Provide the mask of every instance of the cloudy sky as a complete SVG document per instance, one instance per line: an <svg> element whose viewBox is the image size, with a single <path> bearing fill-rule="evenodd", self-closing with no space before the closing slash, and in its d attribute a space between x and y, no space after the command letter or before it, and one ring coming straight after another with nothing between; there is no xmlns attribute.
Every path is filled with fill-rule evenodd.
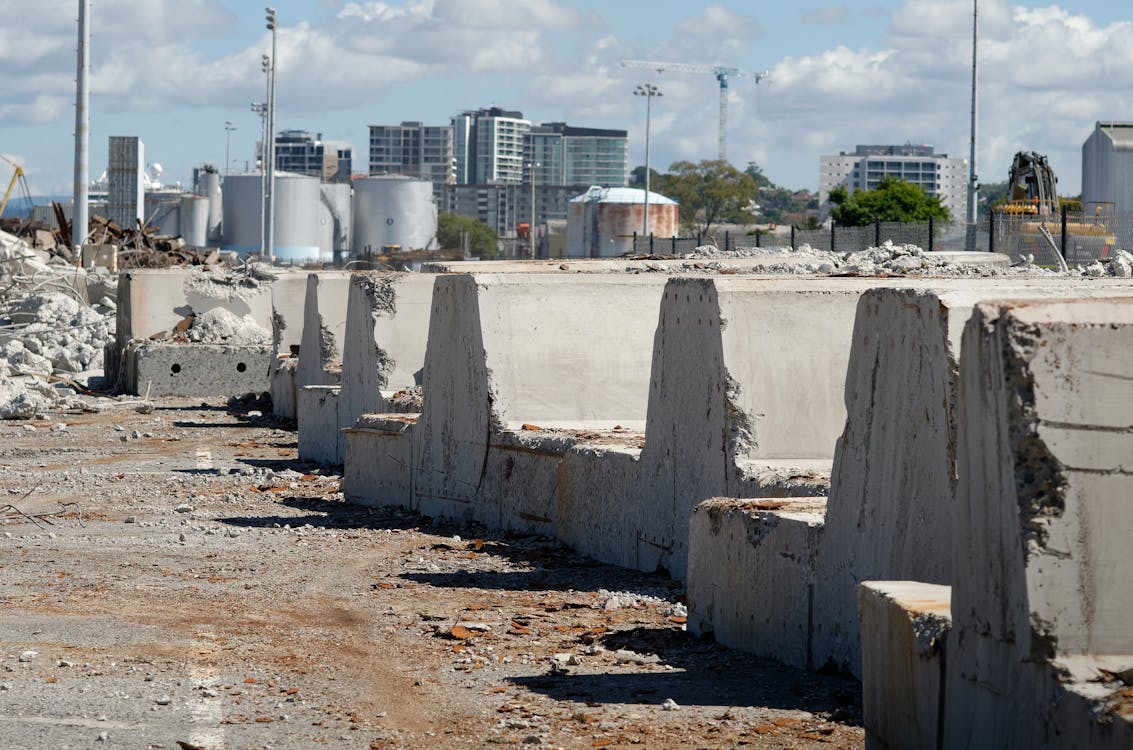
<svg viewBox="0 0 1133 750"><path fill-rule="evenodd" d="M369 125L415 120L444 125L458 111L496 105L521 110L528 119L629 130L632 165L644 163L645 102L631 93L639 83L655 83L664 93L652 106L651 165L663 171L674 160L716 158L719 90L712 74L625 69L622 59L660 60L770 72L762 83L738 77L730 83L728 157L739 168L755 160L772 180L787 187L817 189L819 157L866 143L922 143L963 158L969 151L972 0L759 1L605 0L392 0L366 3L337 0L275 0L279 23L277 129L304 129L353 144L356 171L366 170ZM162 163L166 182L189 182L194 164L225 162L226 121L232 122L231 163L236 172L252 159L261 124L249 103L265 99L260 57L271 48L260 3L243 0L92 0L91 174L105 170L108 135L138 135L145 143L147 161ZM1004 180L1014 151L1025 148L1048 154L1066 195L1080 190L1081 146L1098 120L1133 120L1133 24L1127 0L1063 0L1059 3L980 0L979 173L984 183ZM24 166L33 194L70 193L72 181L77 0L0 0L0 153ZM7 183L11 167L0 162L0 187Z"/></svg>

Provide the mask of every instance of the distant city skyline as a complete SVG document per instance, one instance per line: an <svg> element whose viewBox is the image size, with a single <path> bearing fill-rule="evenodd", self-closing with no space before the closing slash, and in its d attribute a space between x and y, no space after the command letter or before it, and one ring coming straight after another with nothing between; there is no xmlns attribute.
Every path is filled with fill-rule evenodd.
<svg viewBox="0 0 1133 750"><path fill-rule="evenodd" d="M719 89L712 75L624 69L621 59L660 60L770 71L760 84L740 77L729 82L728 158L739 169L754 160L777 185L817 191L820 155L838 153L861 143L925 143L952 157L968 158L972 3L960 0L873 0L865 4L809 0L788 4L715 2L697 9L675 0L616 3L581 0L398 0L369 2L279 0L278 130L305 130L353 146L355 172L365 172L369 126L410 121L446 125L460 111L494 106L521 111L528 120L629 131L630 169L644 163L645 106L631 91L641 82L659 85L664 95L652 104L651 167L664 172L673 161L716 158ZM271 49L261 4L224 0L101 0L92 4L91 177L106 169L108 136L132 135L144 141L148 163L162 163L165 182L190 185L193 166L210 162L224 170L229 142L233 172L254 166L261 121L250 105L265 98L260 56ZM1014 151L1026 148L1049 155L1064 195L1080 191L1082 145L1098 120L1133 120L1133 28L1126 5L1110 0L1051 3L981 0L979 177L985 183L1004 181ZM68 194L72 185L76 1L0 0L0 153L22 165L34 194ZM1 161L0 184L11 176Z"/></svg>

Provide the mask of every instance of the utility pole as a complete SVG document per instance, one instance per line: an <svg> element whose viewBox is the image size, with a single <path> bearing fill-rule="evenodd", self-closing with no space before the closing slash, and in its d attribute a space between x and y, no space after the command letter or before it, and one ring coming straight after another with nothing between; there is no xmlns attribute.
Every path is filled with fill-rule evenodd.
<svg viewBox="0 0 1133 750"><path fill-rule="evenodd" d="M644 96L647 101L647 109L645 143L645 189L643 223L643 237L648 237L649 231L650 170L650 134L651 102L653 97L663 95L659 88L652 84L643 84L637 86L633 93L638 96Z"/></svg>
<svg viewBox="0 0 1133 750"><path fill-rule="evenodd" d="M265 259L274 257L275 151L276 74L277 66L277 20L275 8L266 7L266 26L272 37L272 49L270 58L268 58L265 71L268 76L268 119L266 181L265 242L264 255Z"/></svg>
<svg viewBox="0 0 1133 750"><path fill-rule="evenodd" d="M71 243L79 258L88 233L89 215L89 51L89 0L78 0L78 36L76 90L76 106Z"/></svg>
<svg viewBox="0 0 1133 750"><path fill-rule="evenodd" d="M229 121L225 121L224 125L226 133L226 155L224 171L224 176L227 177L230 171L230 147L231 133L238 128Z"/></svg>
<svg viewBox="0 0 1133 750"><path fill-rule="evenodd" d="M975 251L976 228L978 209L978 177L976 160L977 154L978 69L978 0L973 0L972 78L971 89L970 155L969 164L969 185L966 242L966 250Z"/></svg>

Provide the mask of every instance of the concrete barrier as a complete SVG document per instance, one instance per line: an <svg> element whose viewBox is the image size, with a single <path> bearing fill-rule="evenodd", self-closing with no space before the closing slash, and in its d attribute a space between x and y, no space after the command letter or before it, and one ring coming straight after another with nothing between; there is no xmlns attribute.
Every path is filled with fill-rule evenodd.
<svg viewBox="0 0 1133 750"><path fill-rule="evenodd" d="M214 274L191 268L133 269L120 272L119 280L115 346L105 353L119 364L111 369L118 373L124 392L142 395L231 396L268 391L270 384L271 346L238 342L201 344L172 341L170 331L187 317L223 310L236 316L250 318L266 332L272 328L271 279ZM150 340L164 336L167 340Z"/></svg>
<svg viewBox="0 0 1133 750"><path fill-rule="evenodd" d="M1130 426L1133 422L1133 298L1128 299L990 303L978 305L965 330L960 396L959 469L952 603L954 634L949 638L944 742L947 747L1133 747L1133 704L1124 681L1102 670L1126 671L1133 662L1133 587L1127 574L1133 533Z"/></svg>
<svg viewBox="0 0 1133 750"><path fill-rule="evenodd" d="M272 346L273 356L270 377L270 392L274 415L288 419L297 419L296 389L297 351L302 342L303 320L308 273L300 271L285 271L279 273L272 285Z"/></svg>
<svg viewBox="0 0 1133 750"><path fill-rule="evenodd" d="M564 464L558 527L561 538L576 549L605 561L649 571L662 566L678 579L686 578L690 518L696 504L710 497L782 497L825 494L835 442L846 421L842 387L850 350L855 308L862 292L883 281L869 279L708 277L671 279L665 289L656 330L644 448L578 446ZM611 497L611 487L625 489Z"/></svg>
<svg viewBox="0 0 1133 750"><path fill-rule="evenodd" d="M339 271L322 271L308 274L306 282L302 332L296 372L296 388L311 386L330 386L338 384L341 369L347 317L347 301L351 273Z"/></svg>
<svg viewBox="0 0 1133 750"><path fill-rule="evenodd" d="M306 385L299 392L299 457L328 465L344 465L350 439L342 431L351 428L362 414L404 411L406 407L393 398L394 390L414 389L420 381L426 343L433 276L413 273L364 272L318 280L313 289L309 287L305 331L321 331L320 336L305 333L304 339L313 339L300 349L300 371L304 371L304 362L309 360L304 378L322 378L324 384ZM321 310L332 310L335 328L330 329ZM310 348L319 354L306 361L303 352ZM340 362L331 358L340 353ZM334 343L343 342L340 351ZM371 476L366 472L355 477Z"/></svg>
<svg viewBox="0 0 1133 750"><path fill-rule="evenodd" d="M561 274L462 275L439 276L435 283L423 380L424 401L420 419L404 431L410 435L412 465L409 479L382 479L382 487L411 487L410 498L371 495L351 481L357 474L348 468L344 491L359 502L411 505L426 514L471 518L502 528L533 530L554 535L558 465L565 450L583 438L618 427L641 430L645 421L652 341L664 277L617 275L579 277ZM369 427L350 434L348 464L354 460L374 462L374 476L403 471L402 452L363 442L389 438L389 426L371 421ZM382 467L382 456L399 457Z"/></svg>
<svg viewBox="0 0 1133 750"><path fill-rule="evenodd" d="M1074 282L1059 278L1056 286L1043 279L986 280L934 280L901 282L907 289L880 288L865 293L858 306L845 384L846 424L837 446L822 534L813 563L816 575L795 582L795 598L814 598L806 640L812 649L803 660L789 647L777 657L799 667L814 665L861 675L860 632L854 591L863 580L915 580L946 585L952 581L952 524L955 490L956 393L958 389L961 331L977 301L1003 292L1018 296L1100 296L1131 293L1129 282ZM718 632L725 645L774 657L780 641L732 639L745 622L766 614L744 608L758 599L744 591L734 592L735 602L705 606L697 599L705 588L695 577L705 576L709 582L725 574L708 569L712 561L738 555L716 553L725 540L700 537L708 547L689 577L689 629L694 632ZM749 541L767 549L766 555L793 542L788 532L780 543L775 529ZM752 586L788 587L781 576L771 580L761 570L751 571ZM720 622L719 617L736 617L736 623ZM792 616L784 608L776 616Z"/></svg>

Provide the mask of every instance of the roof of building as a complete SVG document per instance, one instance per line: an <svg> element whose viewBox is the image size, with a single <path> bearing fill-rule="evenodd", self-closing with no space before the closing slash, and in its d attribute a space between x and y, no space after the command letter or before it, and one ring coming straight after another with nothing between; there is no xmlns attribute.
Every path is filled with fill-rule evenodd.
<svg viewBox="0 0 1133 750"><path fill-rule="evenodd" d="M1105 134L1112 142L1125 146L1129 146L1133 145L1133 122L1113 121L1097 121L1095 132L1099 132Z"/></svg>
<svg viewBox="0 0 1133 750"><path fill-rule="evenodd" d="M623 203L632 204L645 202L645 191L637 188L621 187L605 187L593 186L586 193L571 199L571 202L585 202L598 201L610 203ZM669 204L676 205L677 201L650 190L649 197L650 205L658 204L663 205Z"/></svg>

